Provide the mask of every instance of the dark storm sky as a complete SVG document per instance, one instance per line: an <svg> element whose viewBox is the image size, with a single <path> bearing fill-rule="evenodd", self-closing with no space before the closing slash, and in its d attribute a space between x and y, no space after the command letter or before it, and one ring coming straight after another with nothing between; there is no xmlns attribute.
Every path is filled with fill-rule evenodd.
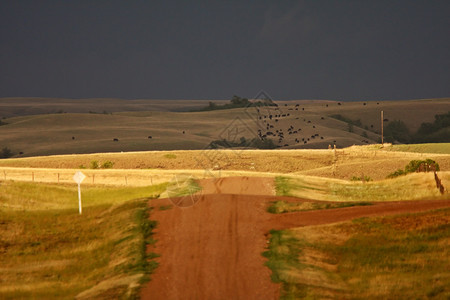
<svg viewBox="0 0 450 300"><path fill-rule="evenodd" d="M382 1L378 0L336 1L187 1L5 1L0 1L0 97L20 96L81 98L100 97L167 99L230 99L233 94L251 98L264 89L276 100L300 99L372 100L450 97L450 1Z"/></svg>

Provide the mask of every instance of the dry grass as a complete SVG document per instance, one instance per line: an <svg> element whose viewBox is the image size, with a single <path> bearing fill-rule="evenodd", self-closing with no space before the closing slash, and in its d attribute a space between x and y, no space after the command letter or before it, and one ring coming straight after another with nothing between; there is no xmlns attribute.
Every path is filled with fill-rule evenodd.
<svg viewBox="0 0 450 300"><path fill-rule="evenodd" d="M430 158L438 162L443 171L450 170L450 154L424 153L391 151L392 147L388 146L382 148L378 145L370 146L356 146L335 151L330 150L211 150L130 152L124 153L102 153L94 154L50 156L10 159L0 160L0 178L5 179L4 172L14 172L3 167L66 169L76 169L82 167L89 167L92 161L98 161L100 165L109 161L114 163L114 169L140 169L154 174L163 173L155 170L206 170L206 173L236 170L240 171L270 173L289 173L343 179L349 180L353 176L362 177L361 175L368 176L376 180L383 179L391 173L405 166L410 160ZM95 170L100 176L115 170ZM117 171L118 181L125 183L125 177ZM448 144L439 144L435 147L448 148ZM55 179L59 170L51 170ZM30 173L24 177L32 178L32 174ZM138 175L138 171L128 172ZM149 180L147 176L141 180ZM89 175L91 171L85 170Z"/></svg>

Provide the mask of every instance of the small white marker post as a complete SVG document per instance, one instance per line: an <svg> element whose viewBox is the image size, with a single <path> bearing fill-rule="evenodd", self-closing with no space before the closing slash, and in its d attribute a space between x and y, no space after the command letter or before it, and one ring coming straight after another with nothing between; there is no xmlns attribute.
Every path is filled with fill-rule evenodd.
<svg viewBox="0 0 450 300"><path fill-rule="evenodd" d="M81 189L80 187L81 183L86 177L82 172L78 171L74 174L73 178L74 180L78 185L78 189L79 207L79 213L81 216L82 212L81 195Z"/></svg>

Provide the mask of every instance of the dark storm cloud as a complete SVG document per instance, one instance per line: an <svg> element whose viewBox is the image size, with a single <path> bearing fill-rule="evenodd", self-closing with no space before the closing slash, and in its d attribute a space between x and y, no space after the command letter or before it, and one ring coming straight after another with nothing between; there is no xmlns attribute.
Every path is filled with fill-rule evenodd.
<svg viewBox="0 0 450 300"><path fill-rule="evenodd" d="M183 1L161 2L119 1L3 1L0 6L0 96L94 97L189 99L228 99L234 94L251 97L263 88L277 99L400 99L450 96L449 21L450 5L448 1L285 1L281 3L265 1L209 1L190 3Z"/></svg>

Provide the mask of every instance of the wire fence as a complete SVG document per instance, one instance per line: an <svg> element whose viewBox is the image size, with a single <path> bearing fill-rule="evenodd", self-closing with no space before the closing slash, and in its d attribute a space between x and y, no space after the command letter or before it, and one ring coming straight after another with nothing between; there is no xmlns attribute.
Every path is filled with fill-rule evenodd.
<svg viewBox="0 0 450 300"><path fill-rule="evenodd" d="M145 186L157 184L170 181L176 174L183 173L183 170L95 170L80 170L86 177L82 184L93 185L131 186ZM48 183L71 184L75 183L73 176L79 170L73 169L49 169L27 168L0 168L0 180L9 181L7 180L26 182ZM197 175L201 176L202 171L194 171Z"/></svg>

